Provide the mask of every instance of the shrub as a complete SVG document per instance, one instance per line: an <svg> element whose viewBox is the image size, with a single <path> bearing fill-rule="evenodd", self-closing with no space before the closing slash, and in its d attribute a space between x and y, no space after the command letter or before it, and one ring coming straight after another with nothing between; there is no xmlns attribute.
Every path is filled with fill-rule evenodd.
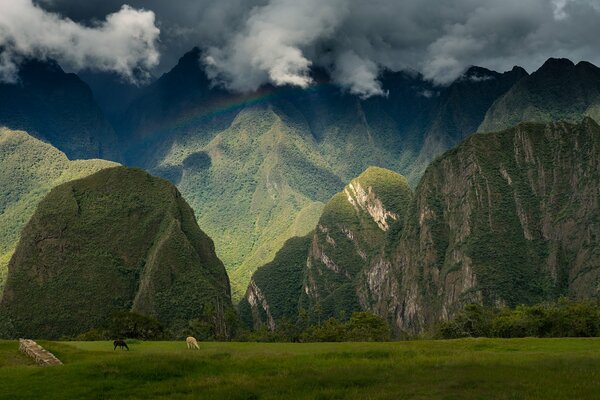
<svg viewBox="0 0 600 400"><path fill-rule="evenodd" d="M155 340L163 337L163 329L160 323L155 319L131 312L122 311L114 313L111 318L108 333L111 338L131 338L147 340Z"/></svg>
<svg viewBox="0 0 600 400"><path fill-rule="evenodd" d="M555 302L530 305L520 305L513 309L506 308L501 310L474 305L468 305L451 320L439 324L436 329L436 336L440 338L455 338L471 336L483 336L509 338L518 337L587 337L600 336L600 302L591 300L575 301L562 298Z"/></svg>
<svg viewBox="0 0 600 400"><path fill-rule="evenodd" d="M390 328L386 320L379 316L366 312L354 312L347 324L347 341L386 341L390 339Z"/></svg>

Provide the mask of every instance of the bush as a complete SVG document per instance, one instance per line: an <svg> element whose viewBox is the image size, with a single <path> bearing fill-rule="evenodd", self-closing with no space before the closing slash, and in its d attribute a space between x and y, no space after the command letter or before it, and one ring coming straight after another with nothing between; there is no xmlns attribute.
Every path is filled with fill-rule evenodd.
<svg viewBox="0 0 600 400"><path fill-rule="evenodd" d="M451 320L439 324L436 329L436 337L443 338L456 338L472 336L483 336L509 338L518 337L589 337L600 336L600 301L574 301L562 298L556 302L517 306L514 310L509 308L501 309L487 308L477 305L468 305Z"/></svg>
<svg viewBox="0 0 600 400"><path fill-rule="evenodd" d="M302 335L302 342L341 342L346 340L347 334L347 326L339 321L335 318L330 318L320 325L310 326Z"/></svg>
<svg viewBox="0 0 600 400"><path fill-rule="evenodd" d="M448 339L452 338L471 337L477 337L490 336L492 320L496 311L477 304L469 304L462 310L451 320L439 324L436 330L435 337Z"/></svg>
<svg viewBox="0 0 600 400"><path fill-rule="evenodd" d="M305 342L331 342L354 341L386 341L390 339L390 329L386 320L381 317L368 312L354 312L349 320L345 324L334 318L330 318L320 325L312 326L306 329L301 336L301 340Z"/></svg>
<svg viewBox="0 0 600 400"><path fill-rule="evenodd" d="M117 312L112 315L108 331L109 338L130 338L146 340L155 340L163 338L163 329L160 323L155 319L131 312L121 311L123 312Z"/></svg>
<svg viewBox="0 0 600 400"><path fill-rule="evenodd" d="M13 339L17 337L17 334L15 329L10 318L4 315L0 315L0 339Z"/></svg>
<svg viewBox="0 0 600 400"><path fill-rule="evenodd" d="M347 336L346 340L351 341L388 341L390 338L390 329L386 320L379 316L366 312L354 312L347 324Z"/></svg>

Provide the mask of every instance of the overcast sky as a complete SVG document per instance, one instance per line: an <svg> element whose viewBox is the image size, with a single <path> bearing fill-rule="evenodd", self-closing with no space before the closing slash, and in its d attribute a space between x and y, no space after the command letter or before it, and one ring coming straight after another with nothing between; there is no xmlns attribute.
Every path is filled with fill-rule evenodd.
<svg viewBox="0 0 600 400"><path fill-rule="evenodd" d="M144 72L161 73L171 68L182 54L197 45L204 50L202 60L213 79L235 90L246 91L255 89L266 82L304 86L312 84L307 73L312 64L327 67L335 80L347 90L366 96L382 93L376 77L382 68L417 70L433 81L444 84L456 78L471 64L502 71L519 64L530 71L535 70L549 57L568 57L574 61L587 60L600 65L600 0L216 0L128 0L125 7L122 0L36 0L34 6L33 0L0 0L0 46L5 49L0 58L0 79L11 80L23 56L54 57L73 70L89 68L117 72L128 80L144 79Z"/></svg>

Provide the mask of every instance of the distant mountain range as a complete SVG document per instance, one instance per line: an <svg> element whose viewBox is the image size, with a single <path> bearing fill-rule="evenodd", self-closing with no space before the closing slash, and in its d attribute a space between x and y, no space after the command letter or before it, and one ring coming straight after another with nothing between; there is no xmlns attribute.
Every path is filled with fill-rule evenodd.
<svg viewBox="0 0 600 400"><path fill-rule="evenodd" d="M181 58L177 66L143 91L130 107L117 128L124 150L125 163L142 167L175 183L196 211L201 225L216 242L218 253L230 271L235 298L242 296L253 270L271 260L284 241L293 236L304 235L313 228L324 203L347 182L373 164L405 174L414 185L431 159L477 130L491 104L527 74L520 67L503 74L473 67L449 87L436 87L417 74L385 72L381 77L386 96L364 100L341 91L322 70L313 70L316 85L309 89L264 87L254 94L238 95L213 86L199 63L200 52L196 49Z"/></svg>
<svg viewBox="0 0 600 400"><path fill-rule="evenodd" d="M71 159L80 159L101 158L118 161L120 157L116 133L97 104L89 87L77 75L65 73L57 63L51 60L43 62L31 60L21 64L18 80L15 84L0 83L0 125L15 130L22 130L37 138L48 142L63 152Z"/></svg>
<svg viewBox="0 0 600 400"><path fill-rule="evenodd" d="M56 185L115 165L104 161L74 162L68 160L102 158L141 168L174 184L192 208L200 228L214 240L216 252L229 273L233 300L243 299L239 309L246 321L273 326L278 319L292 317L298 309L329 315L365 308L389 317L399 331L415 331L447 315L468 299L501 304L536 301L565 293L588 295L594 291L594 270L569 260L594 260L593 256L569 243L587 243L593 254L596 242L577 231L570 237L550 239L547 229L572 229L559 224L562 218L594 231L595 225L583 225L582 218L596 218L588 206L596 201L589 178L598 162L594 121L600 121L600 69L590 64L552 58L530 75L518 66L503 74L473 66L449 86L436 86L415 73L386 71L379 77L386 95L364 99L340 90L323 70L312 70L315 85L307 89L265 86L253 94L235 94L212 84L199 62L200 52L197 48L184 55L173 69L145 88L133 88L106 76L83 75L98 90L95 94L77 75L65 73L55 62L25 62L17 84L0 84L0 124L9 127L0 134L0 178L5 187L0 212L0 231L7 232L0 243L0 284L20 232L39 201ZM468 227L457 225L447 211L463 207L468 198L475 216ZM581 215L555 198L566 190L580 194ZM480 255L498 251L489 243L502 244L500 258L513 264L487 266ZM506 232L488 224L492 215L507 212ZM515 184L512 200L497 174L506 181L503 170ZM281 310L285 290L294 299ZM560 208L560 216L549 211L547 203ZM528 260L526 271L513 266ZM569 275L579 267L582 279ZM518 125L527 121L550 125ZM573 145L580 154L566 152ZM576 181L563 181L559 173ZM278 301L268 299L277 291Z"/></svg>

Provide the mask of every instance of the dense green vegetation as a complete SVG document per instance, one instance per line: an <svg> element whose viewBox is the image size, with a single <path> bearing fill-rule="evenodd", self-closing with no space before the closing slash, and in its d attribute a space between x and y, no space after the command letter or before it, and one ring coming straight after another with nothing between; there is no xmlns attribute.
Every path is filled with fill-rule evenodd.
<svg viewBox="0 0 600 400"><path fill-rule="evenodd" d="M64 362L64 366L47 368L36 367L24 356L18 353L16 342L0 342L0 398L21 399L105 398L256 399L317 399L321 398L366 399L428 399L432 398L489 399L592 399L600 390L600 342L596 339L465 339L446 341L422 341L387 343L318 343L312 344L200 343L200 350L186 350L184 342L129 342L130 351L113 351L112 342L39 342Z"/></svg>
<svg viewBox="0 0 600 400"><path fill-rule="evenodd" d="M599 259L600 218L597 195L599 178L597 155L600 151L600 127L588 117L578 125L566 123L546 124L524 123L503 132L474 135L433 162L427 170L414 195L398 174L372 167L330 200L325 207L308 252L298 312L306 311L310 324L343 314L347 317L354 311L370 311L389 319L397 335L419 333L458 311L464 304L475 303L486 305L502 304L510 307L553 300L563 295L575 298L590 298L598 295L600 278ZM243 309L246 314L263 315L277 313L280 302L270 305L268 289L261 292L263 300ZM394 212L399 218L387 218L388 229L382 229L381 219L387 210ZM295 265L304 262L301 257L289 262Z"/></svg>
<svg viewBox="0 0 600 400"><path fill-rule="evenodd" d="M403 222L412 198L412 192L406 179L397 173L379 167L370 167L351 182L343 191L335 195L327 204L319 221L314 240L316 244L309 253L306 271L306 285L309 291L302 293L301 304L309 313L311 322L332 317L337 317L342 313L348 316L353 312L364 309L365 305L372 302L370 291L366 283L365 271L384 250L390 234L396 236L402 231Z"/></svg>
<svg viewBox="0 0 600 400"><path fill-rule="evenodd" d="M226 336L232 334L225 318L231 309L229 282L223 265L215 254L212 240L199 229L192 211L175 187L167 181L152 176L141 170L116 167L103 170L86 178L65 183L53 189L40 203L21 235L21 239L10 262L8 277L1 305L1 312L9 315L17 334L32 337L50 337L73 336L105 325L113 312L130 310L157 319L176 337L182 335L191 320L201 318L208 307L215 307L212 323L218 326L221 334Z"/></svg>
<svg viewBox="0 0 600 400"><path fill-rule="evenodd" d="M301 294L307 254L313 237L312 233L304 237L289 239L278 252L273 261L259 268L252 276L252 282L260 290L260 294L265 296L269 306L269 315L266 315L266 310L258 306L254 311L248 301L249 293L238 303L238 310L243 327L250 328L266 327L270 318L276 323L282 320L295 321L298 316L298 303ZM248 289L250 291L255 289L251 284Z"/></svg>
<svg viewBox="0 0 600 400"><path fill-rule="evenodd" d="M519 337L600 337L600 301L596 300L580 301L571 301L563 297L556 302L538 304L529 306L521 305L514 309L504 308L490 308L475 304L468 305L450 320L442 323L436 329L436 335L442 338L477 337L500 337L504 338Z"/></svg>
<svg viewBox="0 0 600 400"><path fill-rule="evenodd" d="M61 152L51 145L34 138L24 132L16 131L0 128L0 199L0 294L4 285L8 264L18 240L20 232L30 218L39 202L53 187L65 182L90 175L104 168L116 166L117 164L102 160L85 160L71 161Z"/></svg>
<svg viewBox="0 0 600 400"><path fill-rule="evenodd" d="M365 292L366 301L370 301L368 291L365 287L364 268L383 251L388 239L388 234L394 237L398 236L402 230L403 221L412 197L412 193L406 179L397 173L379 167L371 167L350 182L343 192L335 194L325 206L314 233L304 238L296 238L286 242L273 261L257 270L239 307L240 315L245 325L259 327L263 324L273 331L280 321L287 327L296 321L301 310L307 313L308 323L313 324L332 317L338 317L343 314L348 318L352 313L362 309L358 292Z"/></svg>

